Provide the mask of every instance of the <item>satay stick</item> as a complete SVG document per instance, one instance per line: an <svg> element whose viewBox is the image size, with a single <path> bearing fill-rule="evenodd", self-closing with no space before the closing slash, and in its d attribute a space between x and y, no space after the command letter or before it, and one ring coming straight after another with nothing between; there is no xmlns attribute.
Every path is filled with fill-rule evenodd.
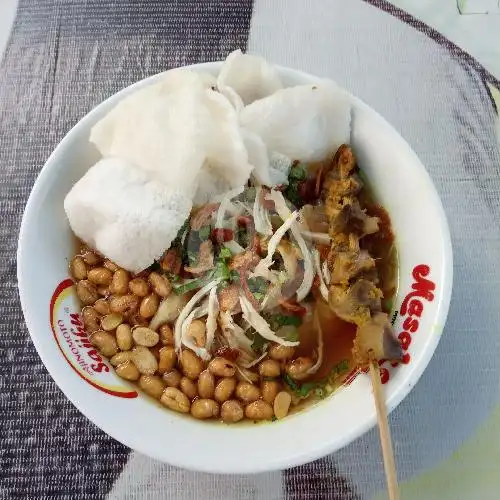
<svg viewBox="0 0 500 500"><path fill-rule="evenodd" d="M390 500L400 500L396 470L391 437L387 414L387 410L383 393L378 364L375 360L371 360L369 368L372 384L374 398L375 402L380 438L389 497Z"/></svg>

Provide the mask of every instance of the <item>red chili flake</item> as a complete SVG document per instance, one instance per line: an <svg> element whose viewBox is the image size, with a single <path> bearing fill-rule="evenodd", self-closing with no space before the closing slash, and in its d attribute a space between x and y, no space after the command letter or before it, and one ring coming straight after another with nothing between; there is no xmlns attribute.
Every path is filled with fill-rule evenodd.
<svg viewBox="0 0 500 500"><path fill-rule="evenodd" d="M245 227L250 225L253 226L253 220L251 217L247 216L238 216L237 218L237 222L240 227Z"/></svg>
<svg viewBox="0 0 500 500"><path fill-rule="evenodd" d="M303 316L307 313L307 309L299 304L295 302L290 301L292 300L279 299L279 303L281 307L287 311L292 312L297 315L302 316Z"/></svg>
<svg viewBox="0 0 500 500"><path fill-rule="evenodd" d="M224 242L231 241L233 238L233 232L231 229L223 228L214 228L211 233L211 240L219 244Z"/></svg>
<svg viewBox="0 0 500 500"><path fill-rule="evenodd" d="M229 360L227 361L235 362L240 354L238 349L231 348L228 346L223 346L219 348L216 351L215 355L217 356L224 357L222 358Z"/></svg>
<svg viewBox="0 0 500 500"><path fill-rule="evenodd" d="M316 249L318 250L320 257L321 262L322 262L327 259L330 252L330 247L331 246L318 243L316 245Z"/></svg>
<svg viewBox="0 0 500 500"><path fill-rule="evenodd" d="M315 197L318 199L321 193L323 183L323 179L324 167L319 167L316 173L315 186Z"/></svg>
<svg viewBox="0 0 500 500"><path fill-rule="evenodd" d="M318 274L317 273L313 279L312 286L314 288L319 288L320 284L320 279Z"/></svg>

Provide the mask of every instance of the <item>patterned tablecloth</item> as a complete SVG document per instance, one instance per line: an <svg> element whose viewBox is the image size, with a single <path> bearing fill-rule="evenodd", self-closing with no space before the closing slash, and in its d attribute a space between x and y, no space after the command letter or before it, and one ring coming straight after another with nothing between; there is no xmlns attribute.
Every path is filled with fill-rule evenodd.
<svg viewBox="0 0 500 500"><path fill-rule="evenodd" d="M82 0L20 0L15 26L0 69L0 402L0 498L122 498L340 499L371 498L385 486L377 433L372 431L338 453L317 462L283 472L246 476L216 476L185 471L154 461L131 451L98 430L65 399L42 365L30 341L20 309L15 276L17 236L23 208L39 170L59 140L86 113L105 98L133 82L166 69L190 63L222 59L235 48L259 52L275 62L333 78L383 114L410 143L429 170L444 203L452 233L455 258L455 284L449 318L437 352L421 381L391 416L399 472L403 482L434 467L480 433L480 426L497 415L500 398L499 275L500 249L500 155L496 132L498 121L494 100L500 85L473 60L442 37L382 0ZM497 498L487 491L471 497L464 488L447 497L453 482L439 490L429 482L426 493L407 491L407 498ZM463 458L455 470L457 484L462 474L479 469L475 460ZM500 459L500 449L496 447L492 457Z"/></svg>

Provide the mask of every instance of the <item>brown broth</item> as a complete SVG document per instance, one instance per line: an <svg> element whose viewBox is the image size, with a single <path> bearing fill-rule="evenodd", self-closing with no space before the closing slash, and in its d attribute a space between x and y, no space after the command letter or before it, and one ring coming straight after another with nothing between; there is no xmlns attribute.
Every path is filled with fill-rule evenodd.
<svg viewBox="0 0 500 500"><path fill-rule="evenodd" d="M315 303L315 312L318 316L318 318L323 335L323 361L319 370L306 381L319 381L329 376L334 367L345 360L348 360L349 366L349 370L339 375L341 377L346 375L351 371L352 359L352 355L351 351L356 332L356 326L337 317L331 310L327 303L318 297ZM306 356L314 358L318 343L317 332L314 323L314 313L308 315L299 329L300 346L297 349L297 356Z"/></svg>

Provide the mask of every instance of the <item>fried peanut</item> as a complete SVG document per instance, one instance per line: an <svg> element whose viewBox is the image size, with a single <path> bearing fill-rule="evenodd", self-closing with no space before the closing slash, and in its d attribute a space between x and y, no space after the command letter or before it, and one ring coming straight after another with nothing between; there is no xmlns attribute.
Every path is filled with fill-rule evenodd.
<svg viewBox="0 0 500 500"><path fill-rule="evenodd" d="M87 278L87 267L82 257L77 256L72 259L70 266L70 271L72 276L77 280L82 280Z"/></svg>
<svg viewBox="0 0 500 500"><path fill-rule="evenodd" d="M248 419L255 420L268 420L272 419L273 415L273 408L270 404L263 400L257 400L247 405L245 409L245 415Z"/></svg>
<svg viewBox="0 0 500 500"><path fill-rule="evenodd" d="M109 286L112 280L113 274L107 269L103 267L98 267L92 269L88 271L88 280L95 284L101 286Z"/></svg>
<svg viewBox="0 0 500 500"><path fill-rule="evenodd" d="M234 364L226 359L222 357L216 357L211 360L208 366L209 371L213 374L218 377L231 377L235 375L236 368Z"/></svg>
<svg viewBox="0 0 500 500"><path fill-rule="evenodd" d="M201 398L194 401L191 406L191 415L198 419L207 419L219 416L219 407L218 403L211 399L205 399Z"/></svg>
<svg viewBox="0 0 500 500"><path fill-rule="evenodd" d="M160 401L162 404L175 411L182 413L188 413L190 409L190 404L189 400L185 394L177 388L173 387L167 387L161 396Z"/></svg>
<svg viewBox="0 0 500 500"><path fill-rule="evenodd" d="M239 401L233 400L228 400L223 403L221 409L221 416L222 420L226 423L234 423L239 421L243 419L244 415L244 410L242 405Z"/></svg>
<svg viewBox="0 0 500 500"><path fill-rule="evenodd" d="M191 351L186 349L181 352L180 357L180 365L184 375L193 380L197 379L203 369L203 364L201 360L195 353Z"/></svg>
<svg viewBox="0 0 500 500"><path fill-rule="evenodd" d="M198 388L198 393L201 398L214 398L215 382L215 377L209 370L205 370L200 373L197 384Z"/></svg>
<svg viewBox="0 0 500 500"><path fill-rule="evenodd" d="M102 355L109 358L115 355L118 351L118 347L114 336L107 332L102 330L98 330L89 336L90 341L99 351Z"/></svg>
<svg viewBox="0 0 500 500"><path fill-rule="evenodd" d="M165 388L165 384L163 380L159 377L154 375L141 375L139 382L139 387L145 392L149 395L159 400Z"/></svg>
<svg viewBox="0 0 500 500"><path fill-rule="evenodd" d="M130 325L122 323L117 328L115 333L118 346L122 351L129 351L133 346L133 340Z"/></svg>
<svg viewBox="0 0 500 500"><path fill-rule="evenodd" d="M159 334L156 332L146 327L142 326L137 326L132 329L132 334L134 341L137 345L148 347L152 347L156 345L159 341Z"/></svg>
<svg viewBox="0 0 500 500"><path fill-rule="evenodd" d="M90 281L86 280L82 280L77 283L76 288L76 292L79 299L84 306L88 306L92 305L99 299L99 295L96 288Z"/></svg>
<svg viewBox="0 0 500 500"><path fill-rule="evenodd" d="M247 382L239 382L236 387L236 395L239 399L245 403L249 403L257 400L261 396L259 388L252 384Z"/></svg>

